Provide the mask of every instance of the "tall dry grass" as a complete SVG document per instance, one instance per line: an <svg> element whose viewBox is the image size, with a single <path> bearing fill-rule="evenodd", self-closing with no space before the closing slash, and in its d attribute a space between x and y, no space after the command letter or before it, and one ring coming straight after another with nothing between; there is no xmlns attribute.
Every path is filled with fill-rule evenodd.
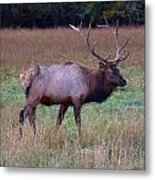
<svg viewBox="0 0 155 180"><path fill-rule="evenodd" d="M92 56L89 54L85 45L76 32L69 29L48 29L42 30L37 29L33 30L1 30L1 70L6 69L10 71L8 73L20 72L29 67L37 63L57 63L66 60L80 61L91 66L97 66L96 60L92 61ZM139 28L126 28L120 29L120 34L123 41L127 37L131 38L127 47L130 51L130 55L128 61L123 65L133 65L140 64L144 65L144 31L143 27ZM91 36L92 43L96 41L96 48L98 52L105 56L110 53L113 58L115 51L115 44L114 39L111 33L107 30L99 30L97 29L92 31Z"/></svg>

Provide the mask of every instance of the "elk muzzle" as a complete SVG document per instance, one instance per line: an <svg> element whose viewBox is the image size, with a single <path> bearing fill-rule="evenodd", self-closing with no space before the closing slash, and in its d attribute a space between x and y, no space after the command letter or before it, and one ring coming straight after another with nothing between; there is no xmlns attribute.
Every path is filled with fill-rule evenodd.
<svg viewBox="0 0 155 180"><path fill-rule="evenodd" d="M120 87L122 87L126 86L127 83L125 79L121 78L123 79L120 79L119 84Z"/></svg>

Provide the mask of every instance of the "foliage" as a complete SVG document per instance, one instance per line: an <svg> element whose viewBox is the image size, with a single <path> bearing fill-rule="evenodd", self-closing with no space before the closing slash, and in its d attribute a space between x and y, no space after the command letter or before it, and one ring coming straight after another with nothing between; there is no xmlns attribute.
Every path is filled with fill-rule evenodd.
<svg viewBox="0 0 155 180"><path fill-rule="evenodd" d="M97 23L101 23L103 20L103 12L106 12L107 16L112 20L119 15L119 19L121 20L121 24L132 25L144 25L144 10L145 2L143 1L118 1L106 2L100 1L102 2L72 2L68 3L64 2L60 3L41 3L7 4L0 4L1 12L1 27L4 28L8 27L11 28L38 28L61 27L67 27L69 23L76 25L78 25L82 19L84 21L84 25L86 25L92 20L94 27Z"/></svg>

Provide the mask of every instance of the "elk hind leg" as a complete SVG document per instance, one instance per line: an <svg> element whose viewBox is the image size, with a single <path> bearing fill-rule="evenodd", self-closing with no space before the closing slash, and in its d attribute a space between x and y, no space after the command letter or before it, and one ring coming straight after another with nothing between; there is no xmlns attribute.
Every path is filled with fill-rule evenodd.
<svg viewBox="0 0 155 180"><path fill-rule="evenodd" d="M22 128L24 124L24 122L26 118L28 115L27 107L24 107L19 113L19 137L22 138L23 137L23 133Z"/></svg>
<svg viewBox="0 0 155 180"><path fill-rule="evenodd" d="M29 108L28 113L28 117L30 126L32 126L34 135L36 134L36 130L35 117L35 112L36 108Z"/></svg>

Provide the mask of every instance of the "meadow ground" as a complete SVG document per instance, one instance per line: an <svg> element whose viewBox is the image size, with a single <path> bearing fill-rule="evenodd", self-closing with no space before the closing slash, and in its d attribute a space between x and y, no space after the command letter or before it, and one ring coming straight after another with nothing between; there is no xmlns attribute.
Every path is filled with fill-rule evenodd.
<svg viewBox="0 0 155 180"><path fill-rule="evenodd" d="M82 138L80 144L76 138L76 128L72 108L70 108L67 112L58 136L55 135L55 126L58 106L46 107L40 104L36 112L37 129L37 133L34 138L31 128L26 120L24 128L24 137L19 143L18 136L18 114L24 102L24 95L19 82L19 74L30 67L36 64L48 64L59 63L65 60L79 61L91 67L97 68L98 64L96 60L88 53L87 49L76 33L69 29L63 29L27 30L23 29L15 30L7 29L1 30L0 38L1 60L0 64L1 80L1 99L0 108L1 116L0 120L1 132L0 140L1 146L1 166L39 167L68 168L85 168L108 169L145 169L145 130L144 107L144 27L137 28L123 28L119 30L122 38L129 36L130 40L127 48L130 52L129 58L120 65L120 70L124 77L129 82L124 90L116 90L107 101L101 104L91 103L84 106L81 113L82 119ZM113 55L115 51L114 40L111 34L106 30L102 30L94 29L91 34L91 39L96 42L96 48L100 53L105 55L109 53Z"/></svg>

